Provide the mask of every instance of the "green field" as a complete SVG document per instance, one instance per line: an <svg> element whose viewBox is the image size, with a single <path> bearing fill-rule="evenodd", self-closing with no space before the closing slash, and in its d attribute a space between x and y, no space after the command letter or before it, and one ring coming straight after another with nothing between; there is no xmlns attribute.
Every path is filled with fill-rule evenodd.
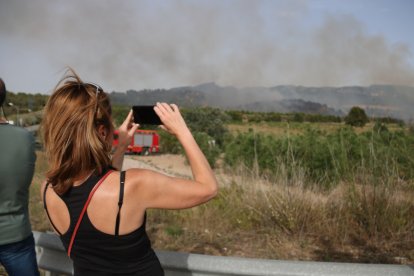
<svg viewBox="0 0 414 276"><path fill-rule="evenodd" d="M306 260L377 263L414 263L414 169L414 136L407 126L370 123L362 128L350 128L341 123L298 123L292 122L224 123L220 126L217 120L200 123L198 116L190 123L202 146L214 164L221 188L217 197L205 205L187 210L176 211L150 210L148 218L148 232L156 249L171 250L218 255L294 260ZM50 230L40 201L39 186L47 166L43 152L38 152L36 172L33 182L30 205L33 228L39 231ZM162 151L180 153L173 139L162 137ZM215 136L217 142L213 149L208 140ZM193 125L202 125L206 132L194 129ZM225 129L218 133L213 132L217 126Z"/></svg>
<svg viewBox="0 0 414 276"><path fill-rule="evenodd" d="M252 130L257 133L268 134L279 136L286 135L292 135L303 134L306 129L310 127L326 133L331 133L345 127L345 123L337 123L333 122L321 123L314 123L306 122L302 123L292 122L276 122L272 123L262 122L257 123L248 123L228 124L228 127L231 132L235 134L238 132L247 132ZM373 128L375 124L374 122L370 122L363 127L354 128L355 133L361 133L369 131ZM402 128L397 124L386 124L390 131L396 131Z"/></svg>

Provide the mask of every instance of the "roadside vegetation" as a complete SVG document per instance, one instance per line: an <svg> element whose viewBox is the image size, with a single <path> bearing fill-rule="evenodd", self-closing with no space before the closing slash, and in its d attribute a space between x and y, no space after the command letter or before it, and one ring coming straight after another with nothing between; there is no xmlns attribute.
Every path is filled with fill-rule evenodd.
<svg viewBox="0 0 414 276"><path fill-rule="evenodd" d="M151 210L148 217L148 231L156 249L171 250L218 255L240 256L277 259L380 263L414 263L414 132L413 127L391 118L370 119L363 127L348 126L342 118L291 114L272 114L237 111L223 111L211 108L201 108L196 110L183 109L182 112L200 145L217 173L221 188L217 197L205 205L192 209L177 211ZM32 188L30 207L34 229L41 231L50 230L40 201L39 188L46 166L44 155L39 151ZM161 133L161 148L164 153L182 154L182 149L174 138ZM128 111L128 107L114 106L115 123L119 124Z"/></svg>

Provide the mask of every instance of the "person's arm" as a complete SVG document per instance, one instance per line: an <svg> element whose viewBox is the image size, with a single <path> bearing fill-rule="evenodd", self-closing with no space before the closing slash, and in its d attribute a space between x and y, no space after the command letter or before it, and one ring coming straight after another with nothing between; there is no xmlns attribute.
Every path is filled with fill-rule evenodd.
<svg viewBox="0 0 414 276"><path fill-rule="evenodd" d="M36 152L36 143L34 135L28 132L26 132L28 136L28 145L30 145L29 148L29 156L28 165L29 171L27 172L28 174L28 178L30 175L30 184L29 184L30 186L32 182L35 169L36 161L37 157Z"/></svg>
<svg viewBox="0 0 414 276"><path fill-rule="evenodd" d="M118 138L118 145L112 155L112 166L116 169L121 171L122 167L125 152L135 132L139 126L140 125L133 123L132 109L127 116L127 117L118 130L119 131Z"/></svg>
<svg viewBox="0 0 414 276"><path fill-rule="evenodd" d="M130 170L127 174L127 180L134 182L136 187L135 192L139 197L144 208L155 208L178 209L193 207L209 200L217 194L218 186L213 172L207 160L192 135L180 113L178 108L175 104L170 105L165 103L156 103L155 111L163 123L163 128L177 137L184 149L193 173L193 180L171 177L148 170Z"/></svg>

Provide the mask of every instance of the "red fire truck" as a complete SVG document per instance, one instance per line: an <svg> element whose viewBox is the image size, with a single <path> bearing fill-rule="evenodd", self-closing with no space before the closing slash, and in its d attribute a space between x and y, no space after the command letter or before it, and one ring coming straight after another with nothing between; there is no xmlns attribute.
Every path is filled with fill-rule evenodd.
<svg viewBox="0 0 414 276"><path fill-rule="evenodd" d="M126 153L148 155L159 152L159 135L156 131L152 130L142 130L138 129L135 133L131 140L131 142L126 151ZM118 130L114 131L113 147L116 147L118 144Z"/></svg>

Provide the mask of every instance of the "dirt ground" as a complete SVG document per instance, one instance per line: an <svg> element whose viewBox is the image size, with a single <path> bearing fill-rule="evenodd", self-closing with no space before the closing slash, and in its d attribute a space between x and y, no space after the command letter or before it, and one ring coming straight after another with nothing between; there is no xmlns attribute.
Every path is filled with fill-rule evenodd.
<svg viewBox="0 0 414 276"><path fill-rule="evenodd" d="M126 155L124 159L123 170L134 168L138 168L149 169L166 174L172 176L188 178L192 178L192 174L191 169L185 157L181 155L171 154L160 154L156 155L145 156L135 155ZM225 185L232 181L232 178L223 173L221 169L215 169L216 178L220 185Z"/></svg>
<svg viewBox="0 0 414 276"><path fill-rule="evenodd" d="M172 176L191 177L192 175L190 167L187 162L184 156L179 155L167 154L161 154L159 155L142 156L136 155L129 155L125 156L123 167L124 170L132 168L138 168L149 169L168 174Z"/></svg>

